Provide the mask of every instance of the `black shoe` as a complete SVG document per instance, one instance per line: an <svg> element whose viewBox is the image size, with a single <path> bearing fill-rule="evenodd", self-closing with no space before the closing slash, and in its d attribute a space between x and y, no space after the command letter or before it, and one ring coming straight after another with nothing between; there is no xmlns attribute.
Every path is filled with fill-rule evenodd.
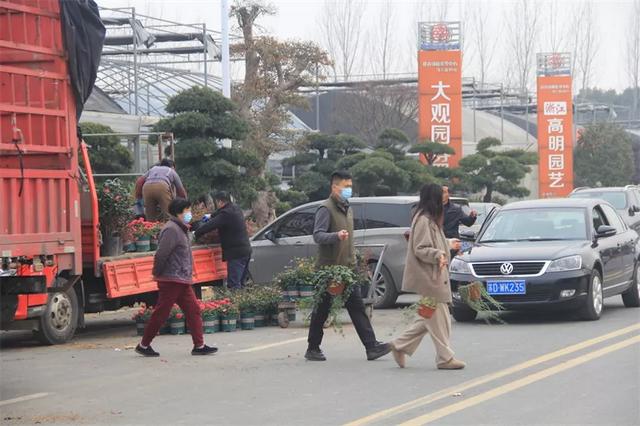
<svg viewBox="0 0 640 426"><path fill-rule="evenodd" d="M305 354L305 359L309 360L310 361L326 361L326 358L321 349L308 349Z"/></svg>
<svg viewBox="0 0 640 426"><path fill-rule="evenodd" d="M154 350L153 350L151 346L146 347L148 348L144 348L139 344L135 347L135 352L146 357L159 357L160 355L159 353Z"/></svg>
<svg viewBox="0 0 640 426"><path fill-rule="evenodd" d="M206 345L205 345L201 348L194 348L191 353L193 355L207 355L216 353L219 349L215 347L210 347Z"/></svg>
<svg viewBox="0 0 640 426"><path fill-rule="evenodd" d="M392 349L390 344L386 343L378 343L374 347L366 350L367 360L372 361L382 357L390 353Z"/></svg>

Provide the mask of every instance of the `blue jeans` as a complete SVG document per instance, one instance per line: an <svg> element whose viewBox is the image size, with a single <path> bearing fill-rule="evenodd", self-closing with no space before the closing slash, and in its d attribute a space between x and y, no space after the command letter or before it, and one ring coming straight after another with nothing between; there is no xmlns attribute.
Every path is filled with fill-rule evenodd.
<svg viewBox="0 0 640 426"><path fill-rule="evenodd" d="M250 260L250 257L246 257L244 258L240 258L227 261L227 287L230 289L239 289L243 287L247 278L248 272L248 268Z"/></svg>

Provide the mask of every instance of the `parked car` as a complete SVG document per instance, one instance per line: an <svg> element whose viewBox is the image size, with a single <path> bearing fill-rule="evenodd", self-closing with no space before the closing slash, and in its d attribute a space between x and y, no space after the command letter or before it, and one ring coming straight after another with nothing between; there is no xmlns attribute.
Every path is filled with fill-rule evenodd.
<svg viewBox="0 0 640 426"><path fill-rule="evenodd" d="M495 209L501 207L498 203L470 202L469 205L469 210L473 210L477 211L477 219L475 223L470 227L463 225L460 226L460 231L472 231L478 233L482 225L486 219L489 214Z"/></svg>
<svg viewBox="0 0 640 426"><path fill-rule="evenodd" d="M459 321L472 321L477 315L460 298L457 287L476 281L482 282L489 293L509 310L526 309L547 309L578 310L583 319L597 320L602 313L603 298L621 294L626 307L640 307L640 237L624 223L612 205L604 201L589 199L563 199L526 201L513 203L494 211L486 221L471 249L452 260L450 267L452 289L454 296L452 314Z"/></svg>
<svg viewBox="0 0 640 426"><path fill-rule="evenodd" d="M418 203L418 196L398 196L396 197L378 197L352 198L350 202L354 215L354 241L357 246L376 244L386 244L387 246L379 276L375 280L375 308L391 307L401 292L402 279L407 246L408 232L410 227L413 207ZM250 266L251 277L255 283L270 283L276 275L292 264L294 258L313 257L317 254L317 247L313 240L313 232L315 213L321 202L317 201L297 207L285 213L260 231L252 238L253 256ZM468 205L467 199L451 197L452 202ZM374 255L370 260L370 269L374 269L378 259Z"/></svg>
<svg viewBox="0 0 640 426"><path fill-rule="evenodd" d="M631 228L640 233L640 187L631 185L623 187L590 188L586 187L577 188L568 196L572 198L584 198L601 199L613 205L627 225Z"/></svg>

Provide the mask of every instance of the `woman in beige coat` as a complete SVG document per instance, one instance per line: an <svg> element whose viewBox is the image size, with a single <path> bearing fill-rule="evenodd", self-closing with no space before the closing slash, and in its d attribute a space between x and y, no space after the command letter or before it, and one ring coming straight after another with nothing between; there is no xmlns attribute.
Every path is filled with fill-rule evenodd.
<svg viewBox="0 0 640 426"><path fill-rule="evenodd" d="M460 250L460 240L446 240L442 227L444 218L443 203L443 191L441 186L434 184L427 184L421 189L420 200L413 217L409 240L402 286L403 291L416 293L422 296L434 298L438 304L432 317L428 319L420 317L391 344L395 360L401 368L405 367L406 355L413 355L425 335L430 334L436 349L436 362L438 369L448 370L465 368L465 363L454 358L454 353L450 346L451 322L448 305L452 300L448 269L450 250Z"/></svg>

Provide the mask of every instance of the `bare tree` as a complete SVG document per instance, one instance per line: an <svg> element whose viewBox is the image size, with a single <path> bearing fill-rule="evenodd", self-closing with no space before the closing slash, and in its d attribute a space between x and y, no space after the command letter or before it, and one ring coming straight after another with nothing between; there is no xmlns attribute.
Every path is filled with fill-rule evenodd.
<svg viewBox="0 0 640 426"><path fill-rule="evenodd" d="M469 37L471 44L471 49L475 52L478 59L479 71L479 80L481 87L485 84L488 72L493 61L497 44L497 37L491 36L497 32L489 26L489 9L482 4L474 3L470 13L471 19Z"/></svg>
<svg viewBox="0 0 640 426"><path fill-rule="evenodd" d="M347 79L354 72L354 68L361 58L360 53L362 42L362 24L365 7L365 0L344 0L337 2L329 0L325 0L324 7L321 17L320 25L326 49L334 62L333 67L334 78L337 80L338 75L342 75Z"/></svg>
<svg viewBox="0 0 640 426"><path fill-rule="evenodd" d="M590 0L583 3L583 10L580 27L573 29L581 33L580 42L576 47L577 62L581 87L583 91L589 87L593 71L593 64L598 48L596 36L597 32L597 25L593 9L593 2Z"/></svg>
<svg viewBox="0 0 640 426"><path fill-rule="evenodd" d="M531 78L535 63L535 57L536 41L539 29L539 22L538 5L536 0L517 0L510 11L506 11L505 18L507 31L508 47L512 60L514 70L517 74L517 80L519 89L522 96L526 99Z"/></svg>
<svg viewBox="0 0 640 426"><path fill-rule="evenodd" d="M551 51L549 52L561 52L564 47L565 41L566 33L562 31L563 27L562 24L564 20L557 0L549 0L548 5L545 9L547 10L547 18L544 33L546 37L545 43ZM570 27L572 33L579 33L580 31L575 27Z"/></svg>
<svg viewBox="0 0 640 426"><path fill-rule="evenodd" d="M396 11L391 0L386 0L381 6L379 13L376 27L372 29L369 38L370 48L368 50L375 53L371 57L371 68L373 74L381 74L383 79L386 79L392 67L396 57L393 51L394 38L394 34L397 30L396 23Z"/></svg>
<svg viewBox="0 0 640 426"><path fill-rule="evenodd" d="M629 25L627 35L627 50L626 54L627 64L627 71L629 78L630 85L633 89L632 108L632 117L635 119L640 117L638 114L640 93L640 0L634 0L632 13L629 19Z"/></svg>

